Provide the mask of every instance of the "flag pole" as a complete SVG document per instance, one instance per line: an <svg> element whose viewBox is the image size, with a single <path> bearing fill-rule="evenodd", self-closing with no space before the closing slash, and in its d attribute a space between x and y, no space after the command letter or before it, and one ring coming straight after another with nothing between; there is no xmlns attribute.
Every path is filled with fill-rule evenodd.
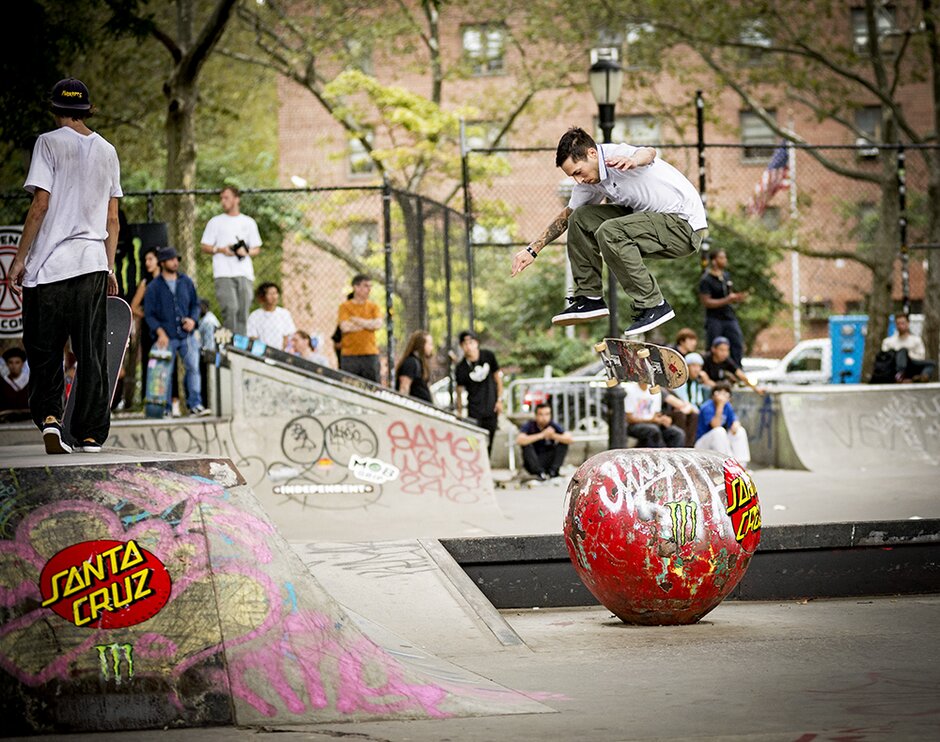
<svg viewBox="0 0 940 742"><path fill-rule="evenodd" d="M793 333L794 346L801 341L801 299L799 253L796 249L798 245L797 224L798 213L796 175L796 151L791 138L787 142L788 158L790 205L790 215L792 230L790 241L791 245L790 257L791 261L791 290ZM791 120L790 125L791 134L793 131L793 124Z"/></svg>

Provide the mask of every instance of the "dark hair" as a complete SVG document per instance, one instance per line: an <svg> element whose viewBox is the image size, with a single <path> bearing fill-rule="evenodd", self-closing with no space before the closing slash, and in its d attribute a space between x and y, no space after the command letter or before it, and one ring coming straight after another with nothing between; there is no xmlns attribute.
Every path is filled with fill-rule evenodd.
<svg viewBox="0 0 940 742"><path fill-rule="evenodd" d="M28 359L25 350L17 346L9 348L3 352L2 357L4 361L7 361L14 357L18 357L24 361Z"/></svg>
<svg viewBox="0 0 940 742"><path fill-rule="evenodd" d="M677 345L688 339L698 339L698 336L696 332L690 328L686 327L679 330L676 337L676 341L675 341Z"/></svg>
<svg viewBox="0 0 940 742"><path fill-rule="evenodd" d="M539 409L546 408L550 409L551 411L552 405L548 402L543 402L536 404L536 405L533 411L537 413Z"/></svg>
<svg viewBox="0 0 940 742"><path fill-rule="evenodd" d="M236 186L232 185L226 185L219 191L220 195L226 191L230 191L235 197L240 198L240 191Z"/></svg>
<svg viewBox="0 0 940 742"><path fill-rule="evenodd" d="M723 248L719 248L715 250L710 250L708 253L708 258L709 262L714 262L718 255L723 253L727 254Z"/></svg>
<svg viewBox="0 0 940 742"><path fill-rule="evenodd" d="M476 333L470 330L465 330L460 332L458 336L458 345L462 345L462 344L467 338L478 339Z"/></svg>
<svg viewBox="0 0 940 742"><path fill-rule="evenodd" d="M354 276L352 280L351 285L355 287L365 281L369 281L372 279L368 275L360 273Z"/></svg>
<svg viewBox="0 0 940 742"><path fill-rule="evenodd" d="M569 157L574 162L585 161L588 156L588 150L597 148L596 141L580 127L571 127L561 138L557 148L555 161L556 167L561 167Z"/></svg>
<svg viewBox="0 0 940 742"><path fill-rule="evenodd" d="M277 284L273 282L267 281L259 285L256 290L256 298L263 299L268 289L273 287L278 290L278 293L280 293L280 288Z"/></svg>
<svg viewBox="0 0 940 742"><path fill-rule="evenodd" d="M77 120L85 120L92 117L97 109L93 107L87 110L80 110L63 108L52 104L50 108L53 115L65 118L69 118Z"/></svg>
<svg viewBox="0 0 940 742"><path fill-rule="evenodd" d="M303 330L299 329L295 330L295 334L306 340L310 346L312 350L316 350L318 343L312 338L310 334Z"/></svg>
<svg viewBox="0 0 940 742"><path fill-rule="evenodd" d="M712 389L711 393L712 397L717 391L722 390L727 391L730 395L732 392L732 385L728 381L722 380L717 381Z"/></svg>
<svg viewBox="0 0 940 742"><path fill-rule="evenodd" d="M401 368L406 359L413 355L418 358L421 369L421 375L423 380L427 382L429 378L429 370L428 365L425 361L425 357L423 349L429 334L426 330L417 330L412 333L398 362L395 368L395 373L398 377Z"/></svg>

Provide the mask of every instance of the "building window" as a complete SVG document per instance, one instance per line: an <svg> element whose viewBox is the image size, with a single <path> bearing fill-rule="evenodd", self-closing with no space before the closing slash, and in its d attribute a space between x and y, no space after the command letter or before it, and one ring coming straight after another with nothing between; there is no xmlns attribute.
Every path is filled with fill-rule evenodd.
<svg viewBox="0 0 940 742"><path fill-rule="evenodd" d="M816 301L806 301L803 306L803 318L808 321L827 321L832 312L832 303L828 300L818 300ZM796 370L813 370L811 369L793 369Z"/></svg>
<svg viewBox="0 0 940 742"><path fill-rule="evenodd" d="M868 29L865 8L851 8L851 20L853 40L853 46L855 53L861 56L868 56ZM896 8L891 5L884 5L875 8L876 27L878 32L879 45L887 38L897 33L896 16ZM893 46L889 44L889 48L882 48L883 52L893 51Z"/></svg>
<svg viewBox="0 0 940 742"><path fill-rule="evenodd" d="M348 38L344 41L348 62L348 66L361 72L367 75L374 76L374 68L373 61L372 46L370 42L356 38Z"/></svg>
<svg viewBox="0 0 940 742"><path fill-rule="evenodd" d="M779 229L781 224L781 211L779 206L766 206L760 217L760 220L765 229L769 231L775 231Z"/></svg>
<svg viewBox="0 0 940 742"><path fill-rule="evenodd" d="M878 149L876 145L882 141L881 123L882 119L882 110L880 106L866 106L854 110L854 124L860 135L856 140L856 144L859 148L858 153L859 157L874 157L878 155Z"/></svg>
<svg viewBox="0 0 940 742"><path fill-rule="evenodd" d="M372 253L375 248L379 243L379 230L377 221L366 220L351 223L348 230L350 251L355 257L363 258Z"/></svg>
<svg viewBox="0 0 940 742"><path fill-rule="evenodd" d="M349 154L348 159L350 175L368 175L373 173L375 169L375 164L366 148L358 137L349 140ZM367 130L364 137L371 147L373 141L373 133Z"/></svg>
<svg viewBox="0 0 940 742"><path fill-rule="evenodd" d="M743 111L740 116L741 141L744 146L743 153L743 160L748 161L753 160L762 162L769 159L773 154L776 142L776 136L769 126L755 112ZM775 119L775 111L770 110L768 114Z"/></svg>
<svg viewBox="0 0 940 742"><path fill-rule="evenodd" d="M504 135L497 146L496 139L502 127L501 123L490 121L474 121L466 123L465 132L466 145L468 149L479 150L485 150L495 146L504 147L509 147L508 138Z"/></svg>
<svg viewBox="0 0 940 742"><path fill-rule="evenodd" d="M647 23L628 23L626 28L622 45L623 66L627 69L639 69L650 66L648 58L644 60L644 53L650 55L649 44L644 44L645 37L650 36L655 30L654 25Z"/></svg>
<svg viewBox="0 0 940 742"><path fill-rule="evenodd" d="M590 60L591 66L602 59L619 62L622 56L625 34L608 28L602 28L598 33L596 46L590 50Z"/></svg>
<svg viewBox="0 0 940 742"><path fill-rule="evenodd" d="M765 54L764 50L772 46L772 40L767 30L766 24L762 20L757 19L746 22L739 34L739 41L748 47L742 50L747 63L758 64L765 60Z"/></svg>
<svg viewBox="0 0 940 742"><path fill-rule="evenodd" d="M505 27L501 24L476 24L462 27L462 45L464 57L470 65L473 75L481 76L499 74L503 73L504 69L505 39Z"/></svg>

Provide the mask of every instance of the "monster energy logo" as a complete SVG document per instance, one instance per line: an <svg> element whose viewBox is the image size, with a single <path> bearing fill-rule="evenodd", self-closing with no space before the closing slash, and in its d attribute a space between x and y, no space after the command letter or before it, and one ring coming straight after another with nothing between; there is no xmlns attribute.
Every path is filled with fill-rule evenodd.
<svg viewBox="0 0 940 742"><path fill-rule="evenodd" d="M101 673L106 681L113 679L118 686L124 679L132 679L134 675L133 654L132 644L113 644L95 645L98 655ZM126 669L126 678L121 670Z"/></svg>
<svg viewBox="0 0 940 742"><path fill-rule="evenodd" d="M696 532L697 507L692 501L677 501L666 504L670 511L673 537L677 545L681 546L694 540Z"/></svg>

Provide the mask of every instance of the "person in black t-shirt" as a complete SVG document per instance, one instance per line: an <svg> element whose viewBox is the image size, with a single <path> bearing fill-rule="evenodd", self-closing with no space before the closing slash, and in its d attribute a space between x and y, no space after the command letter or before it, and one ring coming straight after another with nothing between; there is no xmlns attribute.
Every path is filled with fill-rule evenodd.
<svg viewBox="0 0 940 742"><path fill-rule="evenodd" d="M502 375L496 357L491 351L479 348L478 336L473 332L468 330L460 333L459 344L464 353L464 357L455 368L457 416L462 415L462 395L465 388L467 393L468 416L475 419L478 425L488 431L489 435L488 449L491 454L494 437L498 426L498 417L503 408L502 399L503 388Z"/></svg>
<svg viewBox="0 0 940 742"><path fill-rule="evenodd" d="M523 424L515 441L522 449L524 469L530 474L542 480L558 477L570 444L574 441L572 435L564 431L562 427L552 420L552 409L550 404L544 403L536 406L534 419Z"/></svg>
<svg viewBox="0 0 940 742"><path fill-rule="evenodd" d="M730 344L728 338L719 335L711 344L710 351L705 357L702 369L707 377L710 387L720 381L726 381L733 385L735 381L739 381L750 387L759 394L764 395L764 389L751 383L744 372L730 356Z"/></svg>
<svg viewBox="0 0 940 742"><path fill-rule="evenodd" d="M710 347L717 336L729 339L731 359L740 367L744 349L743 336L733 305L745 301L749 295L747 291L739 292L733 291L733 284L726 268L728 261L724 250L719 249L709 255L709 268L700 278L699 288L700 300L705 309L706 344Z"/></svg>
<svg viewBox="0 0 940 742"><path fill-rule="evenodd" d="M400 360L395 370L395 389L402 394L416 398L429 403L434 403L428 384L431 360L434 355L433 337L427 332L422 330L416 330L410 337Z"/></svg>

